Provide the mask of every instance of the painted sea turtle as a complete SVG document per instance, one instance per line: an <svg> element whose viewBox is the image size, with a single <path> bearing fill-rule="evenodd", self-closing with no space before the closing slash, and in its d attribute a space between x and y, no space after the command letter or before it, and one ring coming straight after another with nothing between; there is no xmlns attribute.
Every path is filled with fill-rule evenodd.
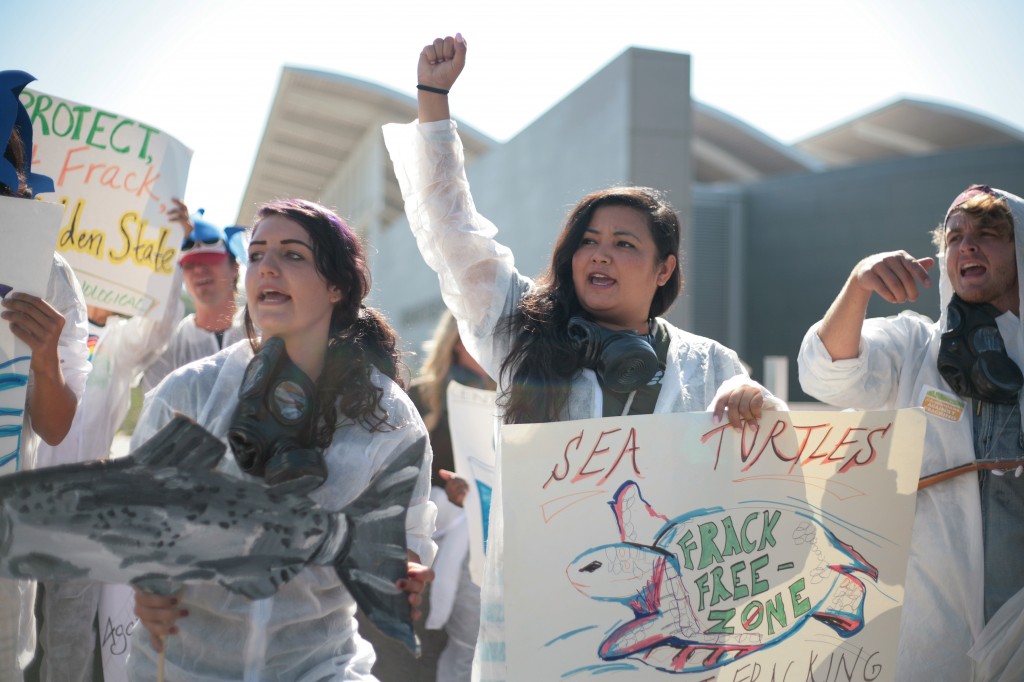
<svg viewBox="0 0 1024 682"><path fill-rule="evenodd" d="M813 618L848 638L863 628L865 587L855 572L878 580L878 571L856 549L842 541L809 510L794 504L753 501L727 509L719 507L698 509L671 519L656 512L642 496L638 485L630 480L618 488L611 501L621 541L585 550L565 570L572 585L583 594L598 601L617 602L631 609L634 617L613 630L601 643L598 653L602 660L634 659L669 673L708 671L782 642Z"/></svg>

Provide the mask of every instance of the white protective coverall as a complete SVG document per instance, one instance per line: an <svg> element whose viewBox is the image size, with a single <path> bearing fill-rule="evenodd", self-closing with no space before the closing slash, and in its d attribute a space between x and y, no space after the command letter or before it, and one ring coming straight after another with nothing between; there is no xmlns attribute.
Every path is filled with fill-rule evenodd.
<svg viewBox="0 0 1024 682"><path fill-rule="evenodd" d="M475 210L464 168L464 154L455 122L449 120L420 124L387 124L382 129L403 195L411 228L426 263L438 273L443 300L456 319L465 348L492 377L499 378L499 395L511 388L500 368L511 347L513 336L499 332L498 322L515 311L520 300L535 284L516 270L511 251L495 241L496 227ZM710 339L700 337L668 325L671 337L663 382L654 413L690 412L706 409L726 380L747 375L735 352ZM492 494L487 553L481 595L481 624L474 663L473 680L506 680L503 578L503 502L499 444L494 488ZM564 420L602 417L602 392L595 373L587 368L573 381L569 399L560 419ZM785 404L765 391L766 406L785 410Z"/></svg>
<svg viewBox="0 0 1024 682"><path fill-rule="evenodd" d="M909 560L896 676L901 682L1024 680L1024 594L1019 593L1002 607L985 627L983 611L983 549L979 483L976 475L962 475L919 491ZM802 390L827 404L848 408L880 410L921 406L925 389L935 389L955 398L954 392L937 371L937 359L942 331L946 328L946 308L954 292L941 255L931 272L940 282L941 315L938 323L908 310L895 317L868 319L863 323L859 357L833 362L817 334L820 322L810 328L802 343L798 359ZM959 421L928 413L921 476L935 473L975 460L970 400ZM996 320L1011 359L1024 368L1024 328L1019 317L1008 311ZM1024 200L997 189L1009 202L1014 216L1017 272L1024 272Z"/></svg>
<svg viewBox="0 0 1024 682"><path fill-rule="evenodd" d="M81 401L90 368L87 340L88 334L87 314L82 290L70 266L63 257L55 253L44 299L65 318L58 346L58 354L65 383ZM36 581L16 581L0 580L0 673L3 679L21 679L21 670L31 662L36 650L36 620L34 614ZM23 424L20 451L20 469L29 470L37 467L37 453L41 440L31 428L31 416L26 408ZM31 373L28 391L32 390Z"/></svg>
<svg viewBox="0 0 1024 682"><path fill-rule="evenodd" d="M144 373L141 384L144 392L148 393L159 384L162 379L176 369L197 360L213 355L221 350L246 338L241 310L235 316L230 327L224 332L222 340L219 344L216 334L200 327L195 322L195 314L190 314L180 320L163 352L149 364Z"/></svg>
<svg viewBox="0 0 1024 682"><path fill-rule="evenodd" d="M330 566L308 566L271 597L254 602L215 584L195 583L185 586L179 600L190 615L177 621L180 634L166 638L166 679L181 682L236 680L267 682L308 682L324 680L374 680L370 673L374 658L373 649L356 632L354 600ZM375 474L395 456L427 432L413 404L398 385L374 369L373 382L383 390L382 404L394 429L373 432L349 422L339 427L331 444L324 452L329 472L327 481L309 495L322 507L339 512L365 490ZM149 395L131 441L134 450L179 412L191 418L225 442L243 374L253 354L247 340L173 372ZM428 566L436 549L431 539L435 510L429 499L431 457L425 456L406 519L408 547ZM140 626L133 632L128 667L131 680L156 680L158 655L151 646L147 631ZM243 476L229 448L219 468L230 475Z"/></svg>
<svg viewBox="0 0 1024 682"><path fill-rule="evenodd" d="M182 269L177 267L169 290L173 293L161 318L110 316L92 352L91 367L84 394L67 437L56 447L41 443L38 450L38 466L50 466L109 458L112 441L130 406L132 385L146 367L163 352L172 331L183 313L183 306L177 292L181 289ZM93 624L99 602L102 585L91 581L69 581L60 583L46 582L42 603L42 620L39 634L43 655L40 671L41 682L71 682L91 680L95 647Z"/></svg>

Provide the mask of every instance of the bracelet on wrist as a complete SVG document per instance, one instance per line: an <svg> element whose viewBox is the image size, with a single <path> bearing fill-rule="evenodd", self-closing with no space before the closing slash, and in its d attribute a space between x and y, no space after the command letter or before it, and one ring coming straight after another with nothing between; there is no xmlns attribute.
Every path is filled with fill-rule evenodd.
<svg viewBox="0 0 1024 682"><path fill-rule="evenodd" d="M449 95L449 90L421 84L417 84L416 89L445 96Z"/></svg>

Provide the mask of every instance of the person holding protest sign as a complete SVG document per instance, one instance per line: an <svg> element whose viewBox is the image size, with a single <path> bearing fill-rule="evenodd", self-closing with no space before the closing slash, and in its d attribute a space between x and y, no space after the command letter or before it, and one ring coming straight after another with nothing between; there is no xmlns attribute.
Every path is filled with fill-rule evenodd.
<svg viewBox="0 0 1024 682"><path fill-rule="evenodd" d="M186 415L226 442L230 433L236 456L226 455L219 466L228 475L258 475L272 485L302 486L316 503L333 512L347 507L394 458L416 448L421 467L405 519L409 560L407 578L397 581L414 609L433 574L425 565L433 559L433 504L429 502L430 453L423 424L399 382L395 334L381 314L363 304L370 287L368 266L359 239L332 211L305 200L279 200L259 208L248 249L245 320L249 340L173 372L148 396L132 439L134 450L178 414ZM354 599L331 566L310 565L268 598L253 602L216 584L188 583L174 598L136 591L136 612L145 628L134 631L128 667L132 680L155 680L161 651L165 652L167 679L369 680L374 651L356 632ZM240 441L253 444L252 451L236 448Z"/></svg>
<svg viewBox="0 0 1024 682"><path fill-rule="evenodd" d="M439 682L469 681L479 625L480 589L469 577L469 538L463 503L468 490L468 482L456 475L451 432L461 426L449 420L446 397L450 382L493 391L496 387L493 381L466 350L461 341L455 318L446 310L441 316L431 339L424 345L427 355L419 375L410 386L409 394L420 413L428 430L433 454L431 499L438 509L434 539L439 547L433 568L437 577L430 587L425 632L420 633L425 649L419 660L414 660L408 652L371 630L368 635L378 653L374 674L382 680L435 680ZM444 634L435 632L443 628Z"/></svg>
<svg viewBox="0 0 1024 682"><path fill-rule="evenodd" d="M479 626L480 589L471 579L469 571L469 541L463 502L468 491L467 480L456 476L451 432L460 426L449 420L446 399L448 385L452 381L475 388L495 390L496 384L468 352L459 335L457 323L449 311L442 314L431 341L420 376L410 387L410 395L423 417L429 432L434 455L431 497L438 506L437 532L438 556L434 566L437 578L430 591L431 599L426 628L443 628L448 640L437 661L437 682L469 682Z"/></svg>
<svg viewBox="0 0 1024 682"><path fill-rule="evenodd" d="M185 288L195 306L195 312L180 320L165 350L145 371L142 382L143 391L148 392L172 371L191 362L208 356L245 338L245 333L236 296L240 274L240 265L245 259L242 228L222 228L204 219L201 212L192 220L193 232L183 240L179 268L183 270ZM178 208L187 212L185 205L179 202Z"/></svg>
<svg viewBox="0 0 1024 682"><path fill-rule="evenodd" d="M900 681L1024 679L1024 663L1019 655L1024 639L1024 479L1019 477L1024 460L1024 432L1021 425L1024 348L1024 327L1020 319L1021 281L1024 253L1024 199L1004 191L974 184L957 196L933 234L939 258L916 258L904 251L874 254L858 262L824 318L806 333L799 354L800 381L805 392L831 405L861 409L922 408L928 414L923 463L906 585L896 677ZM865 319L869 300L876 294L893 305L916 300L922 287L931 287L937 274L942 308L938 323L908 310L895 317Z"/></svg>
<svg viewBox="0 0 1024 682"><path fill-rule="evenodd" d="M443 299L457 320L465 347L499 385L499 406L505 423L540 422L659 412L677 412L710 409L718 421L724 416L737 428L745 420L759 418L763 409L786 406L746 375L736 353L711 340L685 332L657 317L671 306L680 289L678 217L655 189L618 186L585 196L570 213L553 252L550 269L536 282L518 273L509 250L495 241L495 227L476 212L464 171L461 142L449 114L447 94L465 65L467 46L461 36L438 39L421 51L417 67L419 123L384 126L384 135L404 197L411 228L427 264L438 272ZM474 679L505 680L502 499L505 495L499 472L493 489Z"/></svg>
<svg viewBox="0 0 1024 682"><path fill-rule="evenodd" d="M68 263L55 252L44 299L14 290L3 296L1 317L10 325L11 332L31 349L26 405L20 443L21 469L35 469L39 440L55 446L69 433L89 372L86 312L83 293ZM0 139L5 141L5 151L0 163L0 195L31 200L36 193L53 191L51 179L31 172L32 130L28 115L18 97L22 88L34 79L21 71L2 71L0 75ZM35 583L31 581L0 581L0 667L5 679L20 680L36 649L36 626L34 614Z"/></svg>
<svg viewBox="0 0 1024 682"><path fill-rule="evenodd" d="M41 445L37 456L40 467L109 458L116 431L124 420L131 403L130 388L140 375L164 350L175 326L181 318L183 307L179 296L175 295L169 301L162 316L156 319L139 316L125 318L99 306L88 306L90 360L92 365L82 400L67 438L57 446ZM45 682L88 682L93 679L97 635L95 622L102 584L89 581L69 581L63 583L43 582L39 598L40 623L39 644L42 656L38 661L40 681ZM180 200L174 199L174 206L168 213L168 219L181 225L187 240L193 228L187 208ZM177 294L182 284L182 268L177 268L169 290Z"/></svg>

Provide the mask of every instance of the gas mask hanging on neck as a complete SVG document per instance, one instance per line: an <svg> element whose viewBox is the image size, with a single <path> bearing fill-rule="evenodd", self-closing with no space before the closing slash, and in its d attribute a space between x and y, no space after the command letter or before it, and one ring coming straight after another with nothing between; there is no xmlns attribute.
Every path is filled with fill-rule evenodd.
<svg viewBox="0 0 1024 682"><path fill-rule="evenodd" d="M947 308L947 330L942 334L937 361L938 370L957 395L992 403L1015 404L1024 382L1024 377L1020 369L1008 355L995 320L1001 313L991 304L974 304L965 302L954 294Z"/></svg>
<svg viewBox="0 0 1024 682"><path fill-rule="evenodd" d="M632 331L616 331L608 329L576 315L569 320L567 330L572 347L583 356L583 366L595 370L604 388L619 393L629 393L646 385L662 367L652 344L647 338Z"/></svg>
<svg viewBox="0 0 1024 682"><path fill-rule="evenodd" d="M327 466L319 449L301 446L302 439L309 437L316 404L315 386L302 370L291 361L280 338L269 338L247 366L239 392L239 402L232 419L228 434L230 446L241 469L248 474L262 477L270 485L296 481L308 491L318 487L327 479Z"/></svg>

